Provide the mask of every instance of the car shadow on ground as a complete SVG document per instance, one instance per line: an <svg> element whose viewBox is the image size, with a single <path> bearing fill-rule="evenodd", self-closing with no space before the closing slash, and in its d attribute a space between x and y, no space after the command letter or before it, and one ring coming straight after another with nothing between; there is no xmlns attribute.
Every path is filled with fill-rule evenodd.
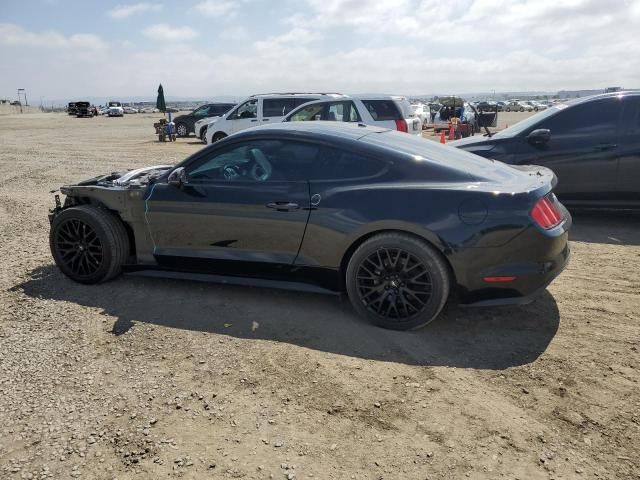
<svg viewBox="0 0 640 480"><path fill-rule="evenodd" d="M578 241L590 243L597 243L621 245L640 245L640 212L626 211L612 211L579 210L572 211L573 223L569 236L570 241Z"/></svg>
<svg viewBox="0 0 640 480"><path fill-rule="evenodd" d="M77 284L64 277L55 266L50 265L31 271L31 279L12 288L31 297L70 302L98 309L116 319L112 332L118 336L141 322L173 328L215 333L239 338L267 340L288 343L320 351L367 359L425 366L443 366L485 369L503 369L532 362L544 352L559 327L559 312L554 298L546 291L533 303L526 306L483 308L463 308L449 304L437 320L422 330L407 332L388 331L371 325L354 313L348 300L342 297L253 287L243 287L191 281L125 276L108 283L92 286Z"/></svg>

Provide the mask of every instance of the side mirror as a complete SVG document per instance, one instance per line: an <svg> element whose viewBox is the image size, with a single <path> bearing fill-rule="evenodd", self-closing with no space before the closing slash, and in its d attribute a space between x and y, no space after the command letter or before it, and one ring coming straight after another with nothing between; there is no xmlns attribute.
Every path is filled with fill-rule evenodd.
<svg viewBox="0 0 640 480"><path fill-rule="evenodd" d="M167 181L169 185L172 185L177 187L181 187L184 185L189 183L188 175L184 167L179 167L172 171L169 176Z"/></svg>
<svg viewBox="0 0 640 480"><path fill-rule="evenodd" d="M551 131L548 129L536 129L527 135L527 139L530 144L538 146L545 144L550 140L551 136Z"/></svg>

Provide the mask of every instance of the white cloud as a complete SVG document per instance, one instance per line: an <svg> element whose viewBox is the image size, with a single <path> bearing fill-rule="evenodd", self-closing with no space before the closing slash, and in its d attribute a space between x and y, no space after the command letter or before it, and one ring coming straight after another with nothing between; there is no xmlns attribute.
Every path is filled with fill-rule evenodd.
<svg viewBox="0 0 640 480"><path fill-rule="evenodd" d="M318 32L313 32L306 28L294 27L294 28L282 34L269 37L267 39L258 41L254 43L255 48L259 50L269 52L284 46L295 46L299 47L313 42L323 37Z"/></svg>
<svg viewBox="0 0 640 480"><path fill-rule="evenodd" d="M637 51L637 26L640 19L640 0L565 0L448 0L420 0L370 1L364 7L362 0L299 0L286 23L265 20L260 29L251 21L265 13L253 10L244 22L226 22L224 30L160 24L147 27L143 33L157 42L152 45L133 37L117 37L111 46L96 35L30 31L16 25L0 24L0 57L5 65L11 65L11 75L0 75L0 92L12 92L17 83L48 99L77 95L153 95L160 80L169 95L204 97L215 94L242 95L259 91L310 90L412 94L603 88L609 86L640 87L640 56L632 54ZM223 15L244 13L247 0L238 0L236 6ZM193 44L182 42L197 37L212 47L195 49ZM119 41L132 41L130 48L115 48ZM250 8L270 8L267 1L254 4ZM195 23L211 24L209 19L193 19ZM110 75L104 75L104 65L109 65Z"/></svg>
<svg viewBox="0 0 640 480"><path fill-rule="evenodd" d="M162 5L157 4L145 3L138 3L134 4L121 5L119 4L108 12L108 15L115 19L123 19L135 14L150 11L158 11L162 10Z"/></svg>
<svg viewBox="0 0 640 480"><path fill-rule="evenodd" d="M203 15L211 17L217 17L234 13L238 5L239 0L231 1L233 0L204 0L193 6L192 10Z"/></svg>
<svg viewBox="0 0 640 480"><path fill-rule="evenodd" d="M195 30L187 26L175 27L165 24L158 24L147 27L143 31L144 35L154 40L164 40L168 41L177 40L189 40L194 38L199 35Z"/></svg>
<svg viewBox="0 0 640 480"><path fill-rule="evenodd" d="M74 34L67 36L55 31L48 31L39 33L27 31L19 26L12 24L0 24L0 44L18 46L24 46L39 47L47 49L69 49L92 50L99 50L107 48L107 44L98 36L91 34Z"/></svg>

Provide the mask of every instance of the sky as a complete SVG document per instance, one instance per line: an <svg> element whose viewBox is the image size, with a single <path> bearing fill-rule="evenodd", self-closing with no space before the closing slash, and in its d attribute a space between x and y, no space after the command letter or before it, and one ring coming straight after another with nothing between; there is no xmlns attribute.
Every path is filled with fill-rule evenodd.
<svg viewBox="0 0 640 480"><path fill-rule="evenodd" d="M507 91L556 91L562 89L604 88L609 86L640 87L640 0L192 0L143 2L120 0L0 0L0 98L16 99L16 88L25 88L30 100L106 96L126 98L137 96L154 97L159 82L163 84L167 97L208 98L280 91L416 94Z"/></svg>

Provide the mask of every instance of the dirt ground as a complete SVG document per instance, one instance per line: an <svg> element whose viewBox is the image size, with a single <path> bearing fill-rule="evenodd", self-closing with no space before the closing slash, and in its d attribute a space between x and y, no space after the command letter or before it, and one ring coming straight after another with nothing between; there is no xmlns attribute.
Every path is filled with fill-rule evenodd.
<svg viewBox="0 0 640 480"><path fill-rule="evenodd" d="M178 161L203 145L193 138L170 144L156 143L151 125L156 115L134 115L117 118L76 119L62 114L0 115L0 478L107 479L210 478L423 479L640 479L640 215L575 213L571 235L573 254L570 266L534 304L518 307L464 309L450 304L431 326L417 332L392 332L373 327L354 315L347 301L333 296L130 276L97 286L83 286L67 280L53 265L48 246L47 209L54 204L50 191L63 184L109 171Z"/></svg>

